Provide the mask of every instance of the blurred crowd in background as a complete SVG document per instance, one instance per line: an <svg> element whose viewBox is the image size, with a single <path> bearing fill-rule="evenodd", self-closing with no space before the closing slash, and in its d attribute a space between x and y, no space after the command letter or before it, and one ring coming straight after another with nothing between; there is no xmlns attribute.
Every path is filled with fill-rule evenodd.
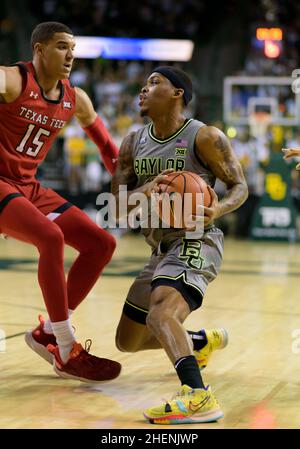
<svg viewBox="0 0 300 449"><path fill-rule="evenodd" d="M300 3L290 0L256 0L249 2L235 0L219 3L217 9L214 3L198 0L145 0L139 4L132 0L126 2L114 0L89 0L82 2L75 0L43 0L38 3L29 0L27 12L31 14L33 26L42 21L54 20L66 23L77 35L192 39L196 43L195 58L191 63L173 64L189 72L196 90L194 98L185 113L187 117L193 117L220 128L226 133L229 124L222 123L222 113L215 114L212 121L205 108L206 99L199 85L200 75L205 69L201 64L201 58L197 57L197 50L213 39L226 22L229 32L225 33L224 42L219 39L217 51L222 52L222 47L226 42L239 36L238 31L243 35L242 51L234 70L229 72L224 69L224 75L275 76L291 76L291 71L300 66ZM104 121L118 147L126 135L144 125L146 121L139 116L138 95L148 76L159 63L150 61L86 60L76 60L71 76L72 83L83 88L92 98L95 108ZM74 120L65 128L39 171L39 176L45 184L55 189L92 215L96 213L96 198L99 192L110 190L110 178L100 159L98 151ZM264 190L264 169L272 151L280 151L282 147L300 146L300 133L298 128L274 126L270 125L264 139L256 139L248 126L237 127L235 135L232 139L232 145L242 165L248 183L250 195L243 209L221 223L224 231L240 237L247 237L249 224L253 210ZM284 31L284 42L281 56L276 59L269 59L251 42L256 25L265 26L281 26ZM0 20L0 35L2 42L13 33L13 15L1 13ZM245 114L246 98L252 93L242 88L235 91L233 101L238 115ZM281 99L283 117L293 113L294 104L291 95L283 89ZM297 172L292 170L294 200L300 212L300 185ZM220 183L215 187L220 196L224 195L225 188ZM218 94L217 102L222 104L222 94ZM266 96L270 92L264 91L261 95Z"/></svg>

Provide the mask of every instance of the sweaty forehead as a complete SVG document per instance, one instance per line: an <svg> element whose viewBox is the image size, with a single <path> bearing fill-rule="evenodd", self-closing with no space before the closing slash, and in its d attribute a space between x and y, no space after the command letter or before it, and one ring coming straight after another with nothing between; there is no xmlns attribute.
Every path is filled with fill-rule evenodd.
<svg viewBox="0 0 300 449"><path fill-rule="evenodd" d="M169 80L164 76L161 74L157 72L154 72L149 76L148 81L150 81L155 78L158 78L162 81L164 81L171 84Z"/></svg>
<svg viewBox="0 0 300 449"><path fill-rule="evenodd" d="M58 33L54 33L52 38L51 40L55 42L59 42L60 41L65 42L71 45L73 45L75 44L75 40L73 35L63 32L56 32Z"/></svg>

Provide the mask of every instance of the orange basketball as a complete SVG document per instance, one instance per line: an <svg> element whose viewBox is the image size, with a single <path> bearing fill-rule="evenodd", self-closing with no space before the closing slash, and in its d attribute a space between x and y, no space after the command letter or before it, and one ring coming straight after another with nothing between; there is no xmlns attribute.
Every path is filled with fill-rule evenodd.
<svg viewBox="0 0 300 449"><path fill-rule="evenodd" d="M181 171L168 174L166 184L160 184L161 192L159 203L159 215L162 223L171 227L178 228L185 228L185 217L190 214L197 215L197 205L201 204L205 206L210 206L211 202L211 196L207 184L200 176L195 173L187 171Z"/></svg>

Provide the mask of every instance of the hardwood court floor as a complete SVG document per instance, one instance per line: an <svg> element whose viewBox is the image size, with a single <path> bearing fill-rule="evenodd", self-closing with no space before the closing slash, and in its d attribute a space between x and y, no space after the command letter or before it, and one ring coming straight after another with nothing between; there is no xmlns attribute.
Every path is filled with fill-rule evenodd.
<svg viewBox="0 0 300 449"><path fill-rule="evenodd" d="M46 312L36 278L37 254L32 247L12 240L0 241L0 327L6 334L6 341L0 341L2 351L0 357L0 428L154 428L142 418L142 409L160 403L162 397L170 398L180 385L173 369L164 352L159 350L130 354L119 353L114 345L114 335L126 293L133 279L147 259L149 251L141 236L125 236L120 240L113 260L87 299L72 318L78 340L82 342L87 338L93 338L92 353L117 359L124 365L121 376L113 382L94 386L58 378L49 365L26 346L23 335L26 330L36 326L38 314ZM196 426L203 428L257 428L261 427L300 428L300 411L299 407L300 387L299 373L300 361L300 340L297 345L297 330L300 326L300 247L294 244L244 242L227 239L222 273L208 288L202 308L191 315L186 322L186 328L197 330L203 327L227 327L231 342L225 350L217 352L204 372L205 382L210 383L225 413L225 418L217 423ZM69 264L76 253L66 248L66 259ZM175 428L196 428L192 424Z"/></svg>

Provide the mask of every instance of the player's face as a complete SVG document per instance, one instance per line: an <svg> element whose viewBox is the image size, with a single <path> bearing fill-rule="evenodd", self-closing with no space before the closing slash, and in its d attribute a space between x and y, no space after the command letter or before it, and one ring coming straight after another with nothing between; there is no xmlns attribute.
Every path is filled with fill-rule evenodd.
<svg viewBox="0 0 300 449"><path fill-rule="evenodd" d="M55 33L52 39L45 44L42 52L44 61L44 65L49 75L50 76L57 79L64 79L69 77L71 71L74 58L74 53L75 43L74 36L66 33Z"/></svg>
<svg viewBox="0 0 300 449"><path fill-rule="evenodd" d="M140 101L139 103L141 116L151 116L152 112L159 113L167 110L170 101L174 93L175 88L167 78L162 75L158 73L154 72L148 79L146 85L142 89L140 93Z"/></svg>

